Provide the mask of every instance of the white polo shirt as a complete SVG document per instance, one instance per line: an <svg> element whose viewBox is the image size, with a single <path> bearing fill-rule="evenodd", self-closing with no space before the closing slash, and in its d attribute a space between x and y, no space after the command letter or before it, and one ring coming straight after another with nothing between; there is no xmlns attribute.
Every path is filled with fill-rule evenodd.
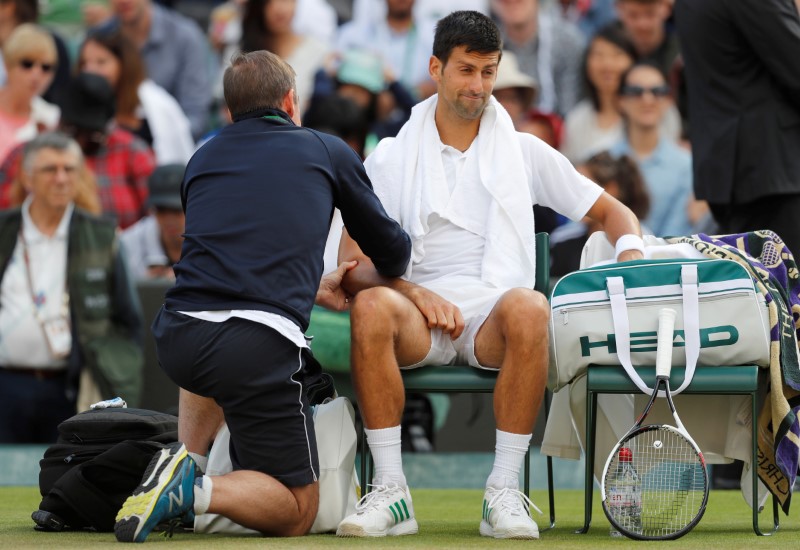
<svg viewBox="0 0 800 550"><path fill-rule="evenodd" d="M67 248L69 225L74 206L70 205L65 212L53 236L49 237L41 233L30 218L29 210L32 199L28 197L22 205L22 232L24 243L19 237L0 284L0 366L63 369L67 364L67 358L56 359L50 351L41 325L36 315L37 309L41 318L45 319L61 315L66 282ZM33 293L30 287L24 253L27 248L30 279L33 285Z"/></svg>

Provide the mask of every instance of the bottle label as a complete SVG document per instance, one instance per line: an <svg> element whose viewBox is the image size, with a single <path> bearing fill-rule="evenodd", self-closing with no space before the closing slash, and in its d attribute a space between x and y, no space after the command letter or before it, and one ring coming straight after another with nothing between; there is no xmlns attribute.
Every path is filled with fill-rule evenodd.
<svg viewBox="0 0 800 550"><path fill-rule="evenodd" d="M616 523L629 532L642 533L641 518L641 487L638 475L631 464L625 463L611 482L607 497L607 507L610 514L614 519Z"/></svg>

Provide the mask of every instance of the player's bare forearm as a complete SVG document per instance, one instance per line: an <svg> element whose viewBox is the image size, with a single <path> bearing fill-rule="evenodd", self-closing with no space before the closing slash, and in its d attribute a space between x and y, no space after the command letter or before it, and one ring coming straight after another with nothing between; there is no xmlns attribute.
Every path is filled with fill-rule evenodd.
<svg viewBox="0 0 800 550"><path fill-rule="evenodd" d="M641 230L639 221L635 215L629 208L607 193L603 192L588 213L589 217L601 224L609 239L613 244L621 236L627 234L633 234L641 236Z"/></svg>
<svg viewBox="0 0 800 550"><path fill-rule="evenodd" d="M600 224L607 235L611 244L616 244L617 240L624 235L633 235L642 236L639 221L636 216L629 208L604 191L589 211L588 216ZM640 259L644 256L639 250L625 250L619 254L618 261L624 261Z"/></svg>
<svg viewBox="0 0 800 550"><path fill-rule="evenodd" d="M359 263L356 267L347 271L342 281L342 286L349 294L354 295L362 290L378 286L386 286L404 294L412 284L400 278L394 277L386 277L380 274L370 258L362 251L358 245L344 229L339 248L338 259L339 263L355 260Z"/></svg>
<svg viewBox="0 0 800 550"><path fill-rule="evenodd" d="M351 295L356 295L359 291L377 286L382 286L390 288L402 295L412 302L426 318L429 328L437 328L441 329L455 339L462 333L464 325L463 318L459 309L453 304L437 294L420 286L398 277L392 278L382 276L368 257L363 253L355 242L344 232L339 251L339 261L358 260L358 265L346 273L341 283L343 288Z"/></svg>
<svg viewBox="0 0 800 550"><path fill-rule="evenodd" d="M378 286L385 286L400 291L406 286L412 284L399 278L392 278L381 275L368 257L363 255L346 256L340 255L339 261L348 261L352 258L358 260L358 265L346 273L342 281L342 286L349 294L354 295L362 290Z"/></svg>

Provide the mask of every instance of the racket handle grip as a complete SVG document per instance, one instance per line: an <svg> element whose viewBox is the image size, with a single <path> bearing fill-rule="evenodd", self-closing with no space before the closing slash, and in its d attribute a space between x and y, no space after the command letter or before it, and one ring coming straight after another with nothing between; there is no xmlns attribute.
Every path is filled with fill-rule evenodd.
<svg viewBox="0 0 800 550"><path fill-rule="evenodd" d="M671 371L672 352L673 348L674 329L676 314L675 310L670 308L663 308L659 311L658 318L657 347L656 362L656 376L669 378Z"/></svg>

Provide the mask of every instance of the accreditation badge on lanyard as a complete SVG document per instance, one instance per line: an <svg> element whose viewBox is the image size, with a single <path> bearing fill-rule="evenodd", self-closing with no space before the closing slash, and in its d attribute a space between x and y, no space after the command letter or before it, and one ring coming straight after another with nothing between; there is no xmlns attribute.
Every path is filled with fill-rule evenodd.
<svg viewBox="0 0 800 550"><path fill-rule="evenodd" d="M54 357L59 359L67 357L70 353L72 346L72 342L71 327L67 316L63 315L54 317L41 321L45 336L50 350Z"/></svg>
<svg viewBox="0 0 800 550"><path fill-rule="evenodd" d="M65 358L70 354L72 346L72 340L71 327L69 319L69 296L66 289L66 279L62 294L61 304L57 313L44 313L35 292L31 273L30 261L28 253L28 246L20 229L20 241L23 247L23 254L28 285L34 307L34 315L41 326L49 349L54 358L59 359Z"/></svg>

